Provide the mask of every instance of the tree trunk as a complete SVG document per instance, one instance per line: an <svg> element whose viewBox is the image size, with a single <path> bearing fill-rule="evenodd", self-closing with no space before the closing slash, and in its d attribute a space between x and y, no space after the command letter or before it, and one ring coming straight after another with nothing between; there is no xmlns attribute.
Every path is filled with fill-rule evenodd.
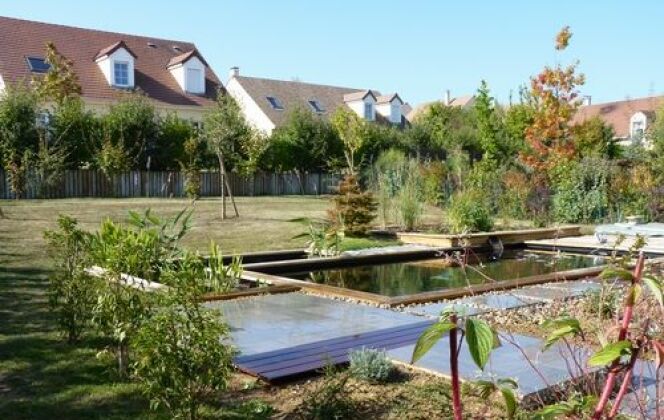
<svg viewBox="0 0 664 420"><path fill-rule="evenodd" d="M222 212L221 216L222 220L226 219L226 208L225 185L225 166L223 160L223 156L222 152L217 154L219 164L220 172L220 193L222 200Z"/></svg>

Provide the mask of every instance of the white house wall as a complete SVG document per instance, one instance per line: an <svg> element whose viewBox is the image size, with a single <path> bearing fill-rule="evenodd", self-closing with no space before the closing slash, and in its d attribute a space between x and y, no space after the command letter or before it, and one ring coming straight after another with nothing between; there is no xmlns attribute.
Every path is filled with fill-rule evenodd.
<svg viewBox="0 0 664 420"><path fill-rule="evenodd" d="M235 78L231 78L227 84L226 87L227 92L237 101L247 121L258 130L268 135L272 133L275 125L260 108L255 101L245 90Z"/></svg>

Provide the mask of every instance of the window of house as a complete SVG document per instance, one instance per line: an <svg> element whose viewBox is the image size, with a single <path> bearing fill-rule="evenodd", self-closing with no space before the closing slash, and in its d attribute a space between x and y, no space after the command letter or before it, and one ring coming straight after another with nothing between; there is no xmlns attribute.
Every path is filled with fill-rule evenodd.
<svg viewBox="0 0 664 420"><path fill-rule="evenodd" d="M633 121L632 124L632 129L631 131L632 137L642 137L644 132L644 125L643 121Z"/></svg>
<svg viewBox="0 0 664 420"><path fill-rule="evenodd" d="M203 91L202 82L202 72L200 69L188 68L186 76L186 92L199 93Z"/></svg>
<svg viewBox="0 0 664 420"><path fill-rule="evenodd" d="M129 86L129 62L114 61L114 85L119 86Z"/></svg>
<svg viewBox="0 0 664 420"><path fill-rule="evenodd" d="M283 110L284 108L282 104L277 97L269 96L265 98L267 99L267 100L273 109L278 110Z"/></svg>
<svg viewBox="0 0 664 420"><path fill-rule="evenodd" d="M399 103L392 103L391 106L391 121L394 123L400 123L401 121L401 108Z"/></svg>
<svg viewBox="0 0 664 420"><path fill-rule="evenodd" d="M325 110L320 103L316 100L309 100L308 102L314 111L318 113L322 113L326 111Z"/></svg>
<svg viewBox="0 0 664 420"><path fill-rule="evenodd" d="M373 120L373 104L369 102L365 102L364 105L364 118L367 120Z"/></svg>
<svg viewBox="0 0 664 420"><path fill-rule="evenodd" d="M47 73L50 69L51 65L46 62L44 58L34 57L28 57L26 58L30 71L34 73Z"/></svg>

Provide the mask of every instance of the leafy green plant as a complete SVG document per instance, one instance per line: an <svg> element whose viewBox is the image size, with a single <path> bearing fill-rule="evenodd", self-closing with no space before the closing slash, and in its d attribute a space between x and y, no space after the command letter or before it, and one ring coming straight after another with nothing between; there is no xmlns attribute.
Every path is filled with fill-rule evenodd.
<svg viewBox="0 0 664 420"><path fill-rule="evenodd" d="M341 244L345 236L344 231L342 226L332 224L326 220L315 220L307 218L293 219L294 222L302 222L307 223L307 231L296 236L292 239L303 238L308 238L307 249L310 255L315 256L331 256L338 255L341 251Z"/></svg>
<svg viewBox="0 0 664 420"><path fill-rule="evenodd" d="M88 255L90 235L78 228L77 221L69 216L60 215L58 219L58 230L46 230L44 236L48 244L50 254L55 264L56 270L49 278L49 304L56 314L59 326L66 333L68 342L72 343L78 340L85 327L89 325L95 301L95 293L99 286L97 280L85 272L89 259Z"/></svg>
<svg viewBox="0 0 664 420"><path fill-rule="evenodd" d="M421 190L420 181L417 174L419 170L419 166L416 161L410 161L406 168L408 174L397 195L397 200L401 225L408 231L414 230L418 225L424 211L423 201L421 195Z"/></svg>
<svg viewBox="0 0 664 420"><path fill-rule="evenodd" d="M349 356L350 362L350 372L352 376L367 381L375 383L383 383L388 381L394 371L393 363L388 359L384 351L366 348L362 348L351 352Z"/></svg>
<svg viewBox="0 0 664 420"><path fill-rule="evenodd" d="M458 360L459 353L458 349L461 343L459 341L465 338L468 349L473 360L478 367L483 370L489 358L491 351L500 344L496 333L487 322L477 319L467 317L464 327L459 327L457 314L453 311L443 313L439 321L425 330L419 338L414 348L411 363L415 363L420 359L441 339L446 335L449 335L450 363L452 390L452 400L454 419L461 420L463 416ZM460 340L458 336L459 331L463 334Z"/></svg>
<svg viewBox="0 0 664 420"><path fill-rule="evenodd" d="M203 268L197 255L187 254L173 274L178 280L161 302L150 318L140 325L132 342L132 347L135 353L134 374L150 399L151 408L156 409L162 406L168 409L174 418L199 419L199 410L202 403L214 392L225 389L232 371L232 349L221 341L229 335L228 327L221 321L221 313L203 307L199 302L201 294L200 276Z"/></svg>
<svg viewBox="0 0 664 420"><path fill-rule="evenodd" d="M511 419L515 417L518 407L518 401L514 391L519 386L514 380L507 378L502 378L495 381L491 381L483 380L474 382L474 385L479 388L481 398L487 400L493 393L498 393L502 396L505 406L507 417Z"/></svg>
<svg viewBox="0 0 664 420"><path fill-rule="evenodd" d="M452 233L457 233L481 231L490 231L493 226L493 222L489 210L486 205L483 198L478 192L471 190L456 193L447 209L447 216L449 228Z"/></svg>
<svg viewBox="0 0 664 420"><path fill-rule="evenodd" d="M210 252L208 259L208 266L205 271L206 277L205 285L210 291L223 293L231 291L237 288L242 274L242 266L241 257L237 256L233 257L230 264L225 264L221 250L219 246L212 241L209 248Z"/></svg>

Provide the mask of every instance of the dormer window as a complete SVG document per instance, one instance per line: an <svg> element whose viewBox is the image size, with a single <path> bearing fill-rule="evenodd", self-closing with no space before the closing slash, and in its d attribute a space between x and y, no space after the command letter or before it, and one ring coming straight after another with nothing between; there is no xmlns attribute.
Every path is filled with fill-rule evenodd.
<svg viewBox="0 0 664 420"><path fill-rule="evenodd" d="M124 41L120 41L103 49L99 52L95 58L95 62L97 63L108 83L111 86L125 89L134 87L134 63L136 56L127 46Z"/></svg>
<svg viewBox="0 0 664 420"><path fill-rule="evenodd" d="M167 69L169 70L180 86L182 90L188 93L200 95L205 93L206 89L205 82L205 70L207 65L198 51L194 49L187 52L171 58L167 65Z"/></svg>
<svg viewBox="0 0 664 420"><path fill-rule="evenodd" d="M188 68L186 74L186 83L187 89L186 87L187 92L194 93L199 93L203 91L202 80L203 82L203 73L201 69L193 68Z"/></svg>
<svg viewBox="0 0 664 420"><path fill-rule="evenodd" d="M129 87L129 63L122 61L114 61L113 74L114 85L121 87Z"/></svg>
<svg viewBox="0 0 664 420"><path fill-rule="evenodd" d="M278 110L283 110L284 108L282 104L279 100L278 98L271 96L267 96L266 99L269 103L273 109Z"/></svg>
<svg viewBox="0 0 664 420"><path fill-rule="evenodd" d="M308 102L312 109L317 113L321 113L325 112L325 110L321 104L316 100L309 100Z"/></svg>
<svg viewBox="0 0 664 420"><path fill-rule="evenodd" d="M373 120L374 113L373 112L373 103L369 102L364 102L364 118L369 121Z"/></svg>

